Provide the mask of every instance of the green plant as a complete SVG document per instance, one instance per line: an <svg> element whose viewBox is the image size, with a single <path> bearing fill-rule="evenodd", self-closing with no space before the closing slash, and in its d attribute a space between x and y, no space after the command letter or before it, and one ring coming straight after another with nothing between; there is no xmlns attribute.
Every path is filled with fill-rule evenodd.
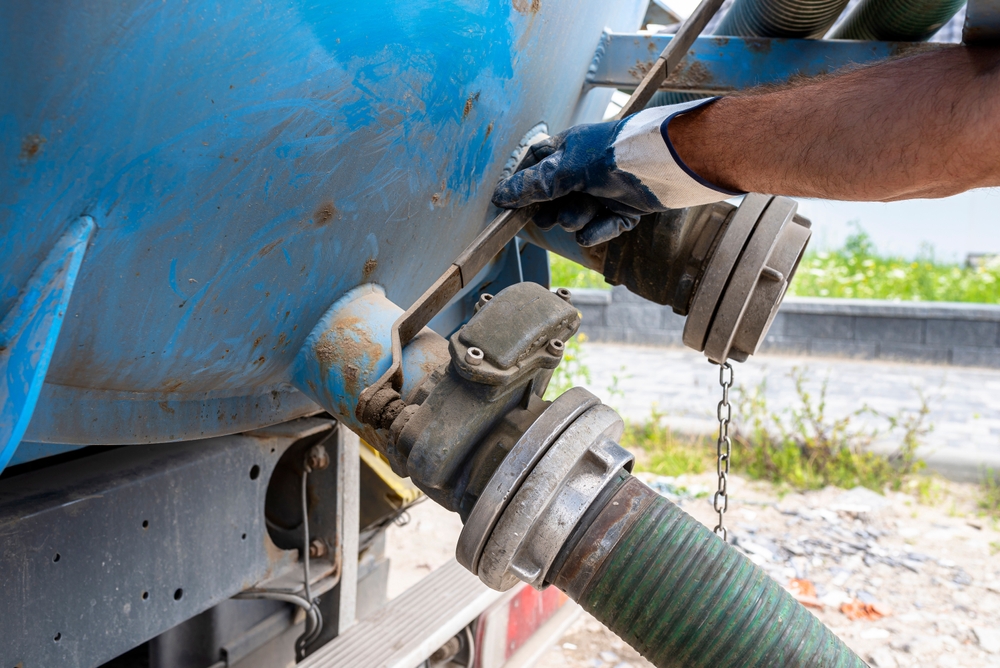
<svg viewBox="0 0 1000 668"><path fill-rule="evenodd" d="M979 506L988 515L995 518L1000 518L1000 471L988 468L983 471L980 493Z"/></svg>
<svg viewBox="0 0 1000 668"><path fill-rule="evenodd" d="M948 301L990 303L1000 303L1000 262L988 262L976 267L938 261L928 246L916 259L880 254L871 239L859 225L856 233L849 236L842 248L827 252L809 252L804 256L789 290L789 294L810 297L864 298L909 301ZM561 287L611 289L600 273L586 268L572 261L550 253L549 258L552 285Z"/></svg>
<svg viewBox="0 0 1000 668"><path fill-rule="evenodd" d="M585 362L581 343L585 341L586 337L583 333L579 333L566 342L564 354L559 366L555 369L544 396L548 400L552 400L571 388L591 381L590 369Z"/></svg>
<svg viewBox="0 0 1000 668"><path fill-rule="evenodd" d="M912 478L907 485L916 496L919 503L930 506L938 505L946 497L946 490L939 480L934 475L923 475Z"/></svg>
<svg viewBox="0 0 1000 668"><path fill-rule="evenodd" d="M752 477L787 484L798 489L816 489L828 485L843 487L863 486L879 491L887 488L900 489L904 480L924 467L915 454L921 438L927 431L924 422L929 410L923 397L920 411L888 417L891 430L904 430L899 448L887 458L867 450L879 432L874 429L854 426L854 419L865 413L876 413L865 406L836 420L827 415L826 396L827 382L823 382L816 398L808 391L806 373L796 368L790 374L795 386L798 403L779 412L772 411L767 405L765 381L749 391L741 389L738 398L739 427L735 437L734 465Z"/></svg>
<svg viewBox="0 0 1000 668"><path fill-rule="evenodd" d="M601 274L553 253L549 253L550 282L553 286L571 288L594 288L610 290L611 286L607 284Z"/></svg>
<svg viewBox="0 0 1000 668"><path fill-rule="evenodd" d="M917 259L911 260L900 257L880 255L869 236L858 225L857 232L848 238L843 248L829 252L809 252L803 259L789 289L789 294L814 297L864 298L912 301L944 301L1000 303L1000 264L993 262L974 267L936 261L931 247L926 247Z"/></svg>
<svg viewBox="0 0 1000 668"><path fill-rule="evenodd" d="M642 449L647 456L645 460L636 464L636 471L646 471L665 476L676 476L687 473L703 473L711 463L711 444L715 442L710 438L698 436L682 437L671 431L664 423L665 415L654 408L649 419L638 422L628 422L621 441L622 446L629 450Z"/></svg>

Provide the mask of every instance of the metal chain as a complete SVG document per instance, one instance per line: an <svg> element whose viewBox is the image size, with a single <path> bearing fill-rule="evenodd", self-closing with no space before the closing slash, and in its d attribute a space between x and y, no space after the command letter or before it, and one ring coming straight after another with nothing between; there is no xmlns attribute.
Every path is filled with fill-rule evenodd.
<svg viewBox="0 0 1000 668"><path fill-rule="evenodd" d="M728 508L728 476L730 468L732 449L732 443L729 433L729 427L731 422L732 410L729 400L729 391L733 382L733 370L729 362L719 365L719 381L722 388L722 399L717 406L717 417L719 421L719 436L717 444L717 459L718 489L714 496L713 503L714 510L718 513L718 523L714 530L717 535L721 534L723 540L728 542L728 532L724 525L724 515Z"/></svg>

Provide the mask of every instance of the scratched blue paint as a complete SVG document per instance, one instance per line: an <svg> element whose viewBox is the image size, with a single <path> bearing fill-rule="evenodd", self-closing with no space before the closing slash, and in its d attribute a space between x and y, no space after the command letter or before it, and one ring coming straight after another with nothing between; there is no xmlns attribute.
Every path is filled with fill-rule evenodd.
<svg viewBox="0 0 1000 668"><path fill-rule="evenodd" d="M0 322L0 473L14 455L31 419L65 318L69 302L88 243L94 230L94 221L88 216L82 216L70 226L32 276L20 298Z"/></svg>
<svg viewBox="0 0 1000 668"><path fill-rule="evenodd" d="M69 312L25 439L41 443L89 444L168 441L236 432L308 413L316 405L291 387L291 363L309 333L334 301L364 282L384 284L388 299L405 308L445 269L494 214L489 197L509 154L527 130L543 120L555 132L569 126L603 28L632 31L642 17L643 1L543 0L537 14L522 0L279 1L275 3L135 0L112 3L41 0L31 3L0 3L0 199L0 315L9 311L69 221L88 213L101 228L82 265Z"/></svg>

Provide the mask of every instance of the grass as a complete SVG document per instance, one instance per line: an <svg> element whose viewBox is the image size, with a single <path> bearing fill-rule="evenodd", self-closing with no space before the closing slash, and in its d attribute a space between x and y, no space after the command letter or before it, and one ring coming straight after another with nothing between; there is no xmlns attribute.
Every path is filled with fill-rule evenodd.
<svg viewBox="0 0 1000 668"><path fill-rule="evenodd" d="M991 517L1000 519L1000 471L992 469L986 469L983 473L980 490L981 489L979 505L981 510Z"/></svg>
<svg viewBox="0 0 1000 668"><path fill-rule="evenodd" d="M931 250L914 260L880 254L868 235L860 228L857 233L849 237L843 248L829 252L810 252L803 258L788 293L806 297L860 298L908 301L941 301L987 303L1000 303L1000 263L989 263L977 268L934 260ZM600 274L564 258L550 254L551 282L557 287L611 289Z"/></svg>
<svg viewBox="0 0 1000 668"><path fill-rule="evenodd" d="M636 471L647 471L658 475L674 477L688 473L701 473L707 470L713 461L714 439L702 436L683 437L678 435L663 424L665 416L654 409L649 419L639 422L628 422L621 441L622 446L630 450L642 449L647 456L636 464Z"/></svg>
<svg viewBox="0 0 1000 668"><path fill-rule="evenodd" d="M611 289L610 285L606 283L601 274L553 253L549 253L550 282L552 286L571 288L588 288Z"/></svg>
<svg viewBox="0 0 1000 668"><path fill-rule="evenodd" d="M739 388L734 423L734 470L785 487L802 490L815 489L830 485L847 488L859 485L879 491L904 489L925 505L941 504L947 492L934 477L917 475L925 466L915 453L932 427L925 422L930 411L926 397L919 393L921 407L893 415L879 413L865 406L841 418L831 418L826 411L826 382L821 383L818 395L809 392L806 372L797 369L792 372L798 402L778 412L771 409L767 402L765 381L752 389ZM716 438L708 436L681 436L665 425L667 415L654 409L648 419L628 422L620 443L626 448L643 451L635 470L673 477L689 473L702 473L714 466ZM586 336L580 334L568 341L563 361L554 372L544 397L550 401L572 387L592 381L582 346ZM896 451L887 457L867 450L880 431L856 426L855 419L865 414L875 415L885 420L887 433L901 434ZM1000 521L1000 471L989 469L983 471L979 505L983 513ZM616 375L607 391L608 398L625 398Z"/></svg>
<svg viewBox="0 0 1000 668"><path fill-rule="evenodd" d="M551 379L544 395L545 399L551 401L568 390L575 386L591 382L590 370L584 361L581 344L587 339L583 333L578 333L566 342L563 358L559 365L554 371Z"/></svg>
<svg viewBox="0 0 1000 668"><path fill-rule="evenodd" d="M826 411L826 381L821 384L818 396L807 390L807 375L797 368L791 374L798 402L779 412L772 411L767 404L765 381L749 391L740 391L734 466L745 471L750 477L788 485L796 489L817 489L829 485L845 488L863 486L882 493L886 489L898 490L925 465L915 455L922 438L930 429L925 423L930 408L922 395L919 410L890 415L879 414L866 406L840 418L831 418ZM902 432L898 447L891 455L885 456L869 451L869 447L880 433L873 428L856 426L855 419L866 413L885 418L889 432ZM933 491L929 485L922 490L929 498Z"/></svg>
<svg viewBox="0 0 1000 668"><path fill-rule="evenodd" d="M913 301L937 301L991 303L1000 303L1000 263L989 263L973 269L959 264L936 261L930 249L914 260L897 257L880 255L868 235L860 227L857 233L849 237L843 248L830 252L811 252L804 257L789 289L789 294L812 297L831 297Z"/></svg>
<svg viewBox="0 0 1000 668"><path fill-rule="evenodd" d="M880 492L905 489L926 505L940 502L944 493L940 482L930 477L916 475L925 465L916 456L917 447L930 428L925 423L929 409L923 396L919 409L892 415L879 414L866 407L839 418L831 418L826 411L824 382L817 396L809 392L805 373L797 370L793 375L798 403L780 412L772 411L765 400L765 384L740 392L739 407L735 414L733 469L755 479L766 480L779 486L799 490L819 489L828 485L850 488L860 485ZM623 447L645 451L636 466L637 470L673 477L687 473L701 473L714 467L715 437L681 436L665 427L665 414L655 411L647 420L627 424L622 443ZM880 432L870 427L857 427L855 419L865 413L877 415L886 421L886 433L900 433L898 449L889 456L873 453L867 449Z"/></svg>

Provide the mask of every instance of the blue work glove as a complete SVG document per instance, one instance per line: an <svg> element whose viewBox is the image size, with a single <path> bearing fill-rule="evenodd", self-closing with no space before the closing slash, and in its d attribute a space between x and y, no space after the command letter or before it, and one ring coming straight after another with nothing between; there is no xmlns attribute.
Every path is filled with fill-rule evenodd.
<svg viewBox="0 0 1000 668"><path fill-rule="evenodd" d="M492 199L497 207L512 209L544 201L533 221L540 229L549 229L556 225L576 233L577 243L587 247L603 243L634 227L644 214L720 201L741 194L720 188L699 177L680 160L669 140L667 129L670 120L680 114L714 102L715 98L644 110L623 120L579 125L529 148L538 163L512 175L497 186Z"/></svg>

